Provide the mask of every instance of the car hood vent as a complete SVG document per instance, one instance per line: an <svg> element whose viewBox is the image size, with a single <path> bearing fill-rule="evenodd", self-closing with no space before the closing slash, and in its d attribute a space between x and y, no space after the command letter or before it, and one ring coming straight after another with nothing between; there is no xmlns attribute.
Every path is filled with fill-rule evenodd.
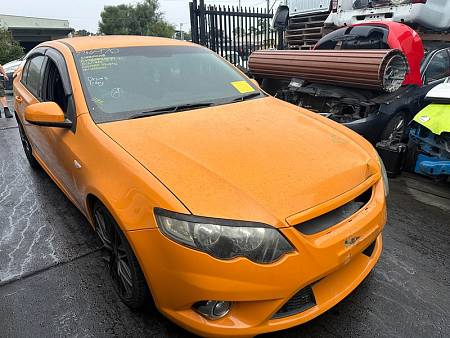
<svg viewBox="0 0 450 338"><path fill-rule="evenodd" d="M348 218L362 208L369 201L372 194L372 187L366 191L353 200L329 212L307 221L299 224L295 226L297 230L306 235L312 235L318 233L327 229L339 223Z"/></svg>

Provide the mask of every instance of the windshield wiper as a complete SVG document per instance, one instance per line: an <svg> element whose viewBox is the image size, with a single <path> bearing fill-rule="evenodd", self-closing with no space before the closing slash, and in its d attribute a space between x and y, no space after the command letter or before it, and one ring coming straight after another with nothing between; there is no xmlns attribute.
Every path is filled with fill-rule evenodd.
<svg viewBox="0 0 450 338"><path fill-rule="evenodd" d="M261 92L255 92L246 95L235 98L230 101L222 102L203 102L188 104L170 106L141 112L130 116L129 119L134 119L152 116L189 110L197 109L214 106L244 101L253 98L263 95Z"/></svg>
<svg viewBox="0 0 450 338"><path fill-rule="evenodd" d="M145 111L130 116L129 119L133 119L147 117L152 116L169 113L173 113L183 111L203 108L205 107L209 107L215 105L215 103L209 102L201 102L203 103L198 103L178 105L160 108L154 109L153 110Z"/></svg>
<svg viewBox="0 0 450 338"><path fill-rule="evenodd" d="M238 97L228 102L230 103L239 102L243 101L260 96L261 96L262 93L258 92L254 92L256 93L252 93L242 96Z"/></svg>

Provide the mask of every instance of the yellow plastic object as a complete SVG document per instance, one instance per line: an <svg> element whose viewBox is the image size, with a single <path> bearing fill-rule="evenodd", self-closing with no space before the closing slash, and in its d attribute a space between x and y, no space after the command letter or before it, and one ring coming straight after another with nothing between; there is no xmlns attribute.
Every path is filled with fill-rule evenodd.
<svg viewBox="0 0 450 338"><path fill-rule="evenodd" d="M414 121L422 125L431 131L435 134L439 135L445 132L450 132L450 104L430 104L422 110L414 117Z"/></svg>
<svg viewBox="0 0 450 338"><path fill-rule="evenodd" d="M244 81L234 81L236 82L231 82L231 84L239 93L244 94L254 92L255 90L248 82Z"/></svg>

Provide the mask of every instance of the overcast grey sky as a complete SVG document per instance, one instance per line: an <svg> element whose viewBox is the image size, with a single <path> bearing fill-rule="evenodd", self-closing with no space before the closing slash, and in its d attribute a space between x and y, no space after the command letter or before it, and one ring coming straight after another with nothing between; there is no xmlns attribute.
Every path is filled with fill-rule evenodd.
<svg viewBox="0 0 450 338"><path fill-rule="evenodd" d="M4 14L30 16L50 18L68 19L72 28L78 29L84 29L93 32L97 31L101 11L105 5L115 5L125 3L135 3L135 0L1 0L0 13ZM190 0L158 0L167 20L178 27L180 23L183 23L183 30L189 30L190 21L189 18L189 5ZM241 0L242 6L255 6L262 7L266 6L266 0ZM237 5L239 0L228 0L210 1L206 0L206 4L229 5Z"/></svg>

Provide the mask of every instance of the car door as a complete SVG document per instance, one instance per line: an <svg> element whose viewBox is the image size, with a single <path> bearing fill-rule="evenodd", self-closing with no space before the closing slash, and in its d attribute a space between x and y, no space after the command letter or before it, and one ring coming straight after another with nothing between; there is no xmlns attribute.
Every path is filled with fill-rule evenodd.
<svg viewBox="0 0 450 338"><path fill-rule="evenodd" d="M45 136L49 145L48 163L53 175L60 185L71 198L74 203L81 207L81 198L77 184L76 175L75 171L80 168L76 153L76 149L81 149L78 147L79 141L76 134L76 113L69 76L64 58L57 50L50 48L45 52L48 59L43 73L42 88L42 100L46 102L56 102L64 113L66 119L72 122L72 128L45 127Z"/></svg>
<svg viewBox="0 0 450 338"><path fill-rule="evenodd" d="M25 64L19 77L15 83L14 93L15 97L15 111L19 114L22 124L30 142L36 154L42 161L47 162L47 156L49 148L45 134L45 127L38 126L30 124L25 120L25 110L27 106L41 102L42 71L46 62L45 49L37 49L30 55Z"/></svg>
<svg viewBox="0 0 450 338"><path fill-rule="evenodd" d="M421 70L423 85L422 87L418 88L416 94L418 98L418 102L419 106L417 111L423 108L428 104L425 101L425 97L428 92L434 87L444 81L446 77L450 76L450 56L448 47L431 52L425 59L421 67Z"/></svg>

